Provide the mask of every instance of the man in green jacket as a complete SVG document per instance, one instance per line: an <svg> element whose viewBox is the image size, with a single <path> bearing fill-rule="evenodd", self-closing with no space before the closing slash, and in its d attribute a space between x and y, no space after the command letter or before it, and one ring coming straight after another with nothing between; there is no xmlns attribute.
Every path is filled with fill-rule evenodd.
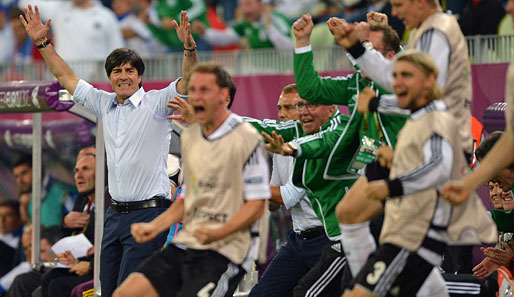
<svg viewBox="0 0 514 297"><path fill-rule="evenodd" d="M341 114L334 105L322 105L299 99L296 107L299 114L299 120L282 122L271 120L257 120L249 118L244 118L264 135L268 140L272 140L270 134L282 141L286 141L294 148L292 154L295 158L292 180L295 186L305 189L308 197L316 214L323 224L328 237L331 241L323 250L318 262L299 282L294 291L294 296L337 296L340 292L340 283L343 269L346 263L340 240L340 231L335 213L335 207L355 181L358 175L349 175L344 179L335 179L327 178L326 174L330 169L330 161L334 164L348 164L352 156L348 154L330 154L347 127L349 116ZM341 149L355 150L358 142L347 142L350 148L340 145Z"/></svg>
<svg viewBox="0 0 514 297"><path fill-rule="evenodd" d="M293 24L293 29L296 39L296 45L294 57L294 72L300 96L310 101L325 104L338 104L348 106L351 115L347 130L342 134L337 146L333 148L334 154L349 154L350 150L342 150L351 146L346 143L353 142L357 139L360 150L366 143L378 146L383 145L395 148L396 142L396 135L403 126L406 120L406 116L391 115L376 110L368 111L369 102L374 97L378 97L388 93L383 88L367 78L365 74L359 71L344 77L320 77L314 68L310 40L313 24L311 16L307 14ZM358 271L367 258L368 254L374 250L375 242L370 232L368 220L372 217L373 209L382 207L378 201L363 201L361 195L362 189L367 183L367 176L361 176L354 187L337 208L337 214L341 223L342 243L346 253L346 258L352 271ZM400 50L400 41L398 36L391 26L376 24L369 20L371 25L363 23L358 24L361 39L366 46L372 46L389 60ZM362 170L366 162L353 162L349 164L333 164L330 168L339 168L338 174L330 174L331 178L346 178L351 172L359 171L362 175ZM355 156L355 161L363 159L366 155L354 150L350 154ZM370 207L370 203L378 203L377 207ZM368 160L374 160L373 155L368 155Z"/></svg>

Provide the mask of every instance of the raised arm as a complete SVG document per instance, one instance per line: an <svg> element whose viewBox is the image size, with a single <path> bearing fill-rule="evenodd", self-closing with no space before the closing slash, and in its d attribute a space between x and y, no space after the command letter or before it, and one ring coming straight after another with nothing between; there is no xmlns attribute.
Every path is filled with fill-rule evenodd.
<svg viewBox="0 0 514 297"><path fill-rule="evenodd" d="M196 50L196 44L191 34L191 26L189 22L189 18L186 11L181 11L180 20L180 27L174 19L172 22L175 29L179 38L184 45L184 58L182 64L182 78L177 84L177 91L181 94L187 94L187 86L191 73L192 69L198 62L198 58Z"/></svg>
<svg viewBox="0 0 514 297"><path fill-rule="evenodd" d="M40 52L51 72L65 89L73 95L75 91L79 79L70 67L57 53L54 48L50 43L50 40L47 40L46 36L50 28L51 19L47 20L46 24L42 23L39 11L38 6L33 7L29 5L24 10L26 16L20 15L20 19L25 28L26 32L33 42L37 45Z"/></svg>

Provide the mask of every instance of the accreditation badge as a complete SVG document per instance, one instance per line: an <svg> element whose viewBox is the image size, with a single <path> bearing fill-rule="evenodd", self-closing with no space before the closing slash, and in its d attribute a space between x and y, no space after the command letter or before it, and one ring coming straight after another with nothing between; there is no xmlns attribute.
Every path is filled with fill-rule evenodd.
<svg viewBox="0 0 514 297"><path fill-rule="evenodd" d="M375 161L378 150L381 145L381 141L365 136L361 139L361 143L350 164L347 171L353 174L364 175L364 169L366 165L371 163Z"/></svg>

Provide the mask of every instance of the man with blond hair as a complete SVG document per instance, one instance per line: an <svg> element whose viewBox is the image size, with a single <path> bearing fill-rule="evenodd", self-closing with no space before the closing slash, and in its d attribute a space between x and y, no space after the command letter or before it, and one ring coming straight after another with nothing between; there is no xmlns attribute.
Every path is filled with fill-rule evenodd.
<svg viewBox="0 0 514 297"><path fill-rule="evenodd" d="M495 226L481 202L476 196L460 206L454 207L440 196L438 189L451 178L463 175L468 163L462 151L459 135L458 125L442 100L442 92L436 82L438 71L434 60L427 54L417 50L408 50L397 56L394 63L394 72L393 90L398 99L398 107L411 110L411 115L398 137L397 145L391 160L391 170L388 178L371 181L365 189L367 196L385 202L384 212L385 218L379 241L380 245L375 254L371 256L352 283L353 289L345 292L343 296L448 296L444 286L439 286L443 281L438 271L433 267L441 264L444 250L447 244L477 244L481 242L491 243L496 240L497 234ZM422 286L427 281L431 284Z"/></svg>

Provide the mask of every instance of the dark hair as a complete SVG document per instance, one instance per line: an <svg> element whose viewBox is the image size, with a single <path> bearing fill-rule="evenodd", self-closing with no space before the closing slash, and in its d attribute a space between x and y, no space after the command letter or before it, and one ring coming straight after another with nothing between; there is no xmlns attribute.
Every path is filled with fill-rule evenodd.
<svg viewBox="0 0 514 297"><path fill-rule="evenodd" d="M54 244L63 237L63 235L60 226L53 226L44 228L42 228L40 236L41 239L46 239L50 245Z"/></svg>
<svg viewBox="0 0 514 297"><path fill-rule="evenodd" d="M140 55L135 51L131 49L127 48L119 48L112 51L106 59L105 64L105 69L108 77L109 77L113 69L120 66L128 63L132 65L137 71L139 76L143 75L145 68L144 63ZM143 82L139 83L139 87L142 87L142 83Z"/></svg>
<svg viewBox="0 0 514 297"><path fill-rule="evenodd" d="M287 85L283 88L281 93L283 94L298 93L297 85L293 83L294 84L291 84Z"/></svg>
<svg viewBox="0 0 514 297"><path fill-rule="evenodd" d="M14 210L17 217L20 217L19 204L19 202L11 200L0 200L0 207L8 207L13 209Z"/></svg>
<svg viewBox="0 0 514 297"><path fill-rule="evenodd" d="M377 32L383 32L383 37L382 42L384 43L385 51L386 52L393 50L397 54L400 50L400 39L397 33L391 26L387 25L374 24L376 25L370 25L370 31Z"/></svg>
<svg viewBox="0 0 514 297"><path fill-rule="evenodd" d="M231 109L231 107L233 103L235 97L236 91L236 86L229 73L227 72L227 74L229 78L229 87L228 85L229 91L230 101L228 105L228 109ZM225 71L226 73L226 70L224 70Z"/></svg>
<svg viewBox="0 0 514 297"><path fill-rule="evenodd" d="M480 144L475 151L475 155L476 157L479 161L483 159L488 153L500 138L503 134L503 132L499 131L494 131L484 139L482 140Z"/></svg>
<svg viewBox="0 0 514 297"><path fill-rule="evenodd" d="M23 154L15 161L12 167L13 169L16 167L23 165L28 165L31 169L32 167L32 156L30 155Z"/></svg>
<svg viewBox="0 0 514 297"><path fill-rule="evenodd" d="M201 63L196 65L193 69L191 73L207 73L214 74L216 78L216 84L221 88L230 88L231 81L233 84L233 82L229 74L226 70L224 70L222 66L211 62L207 62L205 63Z"/></svg>

